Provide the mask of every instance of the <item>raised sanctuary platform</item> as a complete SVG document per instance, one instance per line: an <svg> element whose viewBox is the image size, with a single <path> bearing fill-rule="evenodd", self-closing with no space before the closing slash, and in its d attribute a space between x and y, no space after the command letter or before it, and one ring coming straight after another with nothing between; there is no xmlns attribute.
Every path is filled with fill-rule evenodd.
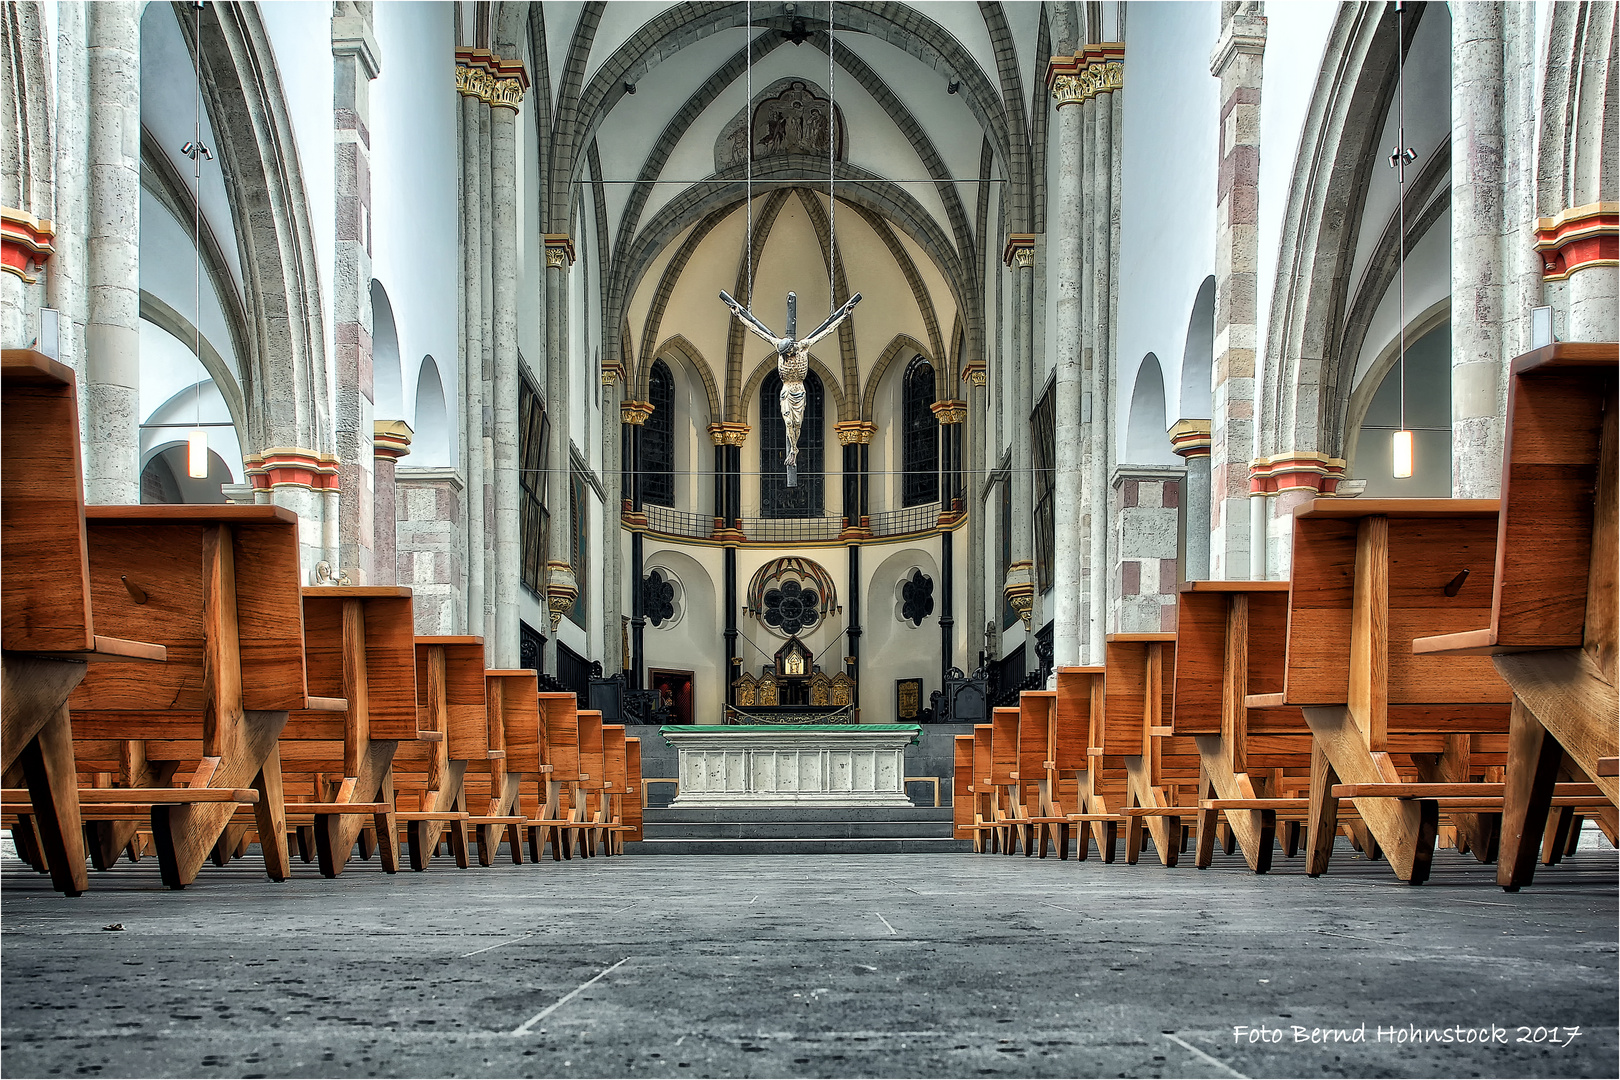
<svg viewBox="0 0 1620 1080"><path fill-rule="evenodd" d="M765 806L822 806L911 807L905 791L905 748L917 742L922 731L918 725L822 725L678 725L661 727L660 734L678 753L679 794L671 806L678 808Z"/></svg>

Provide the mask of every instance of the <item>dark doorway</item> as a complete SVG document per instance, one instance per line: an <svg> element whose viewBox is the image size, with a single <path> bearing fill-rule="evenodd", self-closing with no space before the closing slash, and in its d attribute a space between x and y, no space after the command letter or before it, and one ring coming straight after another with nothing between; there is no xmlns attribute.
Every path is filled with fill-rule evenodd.
<svg viewBox="0 0 1620 1080"><path fill-rule="evenodd" d="M659 715L655 721L661 724L690 725L696 722L693 717L693 673L689 671L678 671L654 669L649 672L649 685L660 697Z"/></svg>

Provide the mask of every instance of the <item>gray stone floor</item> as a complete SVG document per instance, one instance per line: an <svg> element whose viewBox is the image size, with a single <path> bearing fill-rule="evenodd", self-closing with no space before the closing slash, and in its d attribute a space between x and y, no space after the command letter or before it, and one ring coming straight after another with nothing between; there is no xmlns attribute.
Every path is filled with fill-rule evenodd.
<svg viewBox="0 0 1620 1080"><path fill-rule="evenodd" d="M161 891L153 861L92 875L92 893L66 901L9 855L3 861L3 1060L6 1076L1616 1076L1616 855L1591 845L1516 896L1496 889L1491 869L1442 851L1432 883L1414 890L1344 849L1328 877L1312 882L1292 859L1261 879L1224 857L1209 871L1101 863L964 855L773 857L630 857L385 877L372 862L325 882L304 864L281 886L264 882L253 858L205 872L183 895ZM1506 1043L1379 1043L1378 1027L1497 1029ZM1361 1029L1366 1043L1295 1043L1292 1028ZM1237 1040L1234 1025L1278 1033L1283 1042ZM1558 1028L1558 1042L1518 1042L1522 1029Z"/></svg>

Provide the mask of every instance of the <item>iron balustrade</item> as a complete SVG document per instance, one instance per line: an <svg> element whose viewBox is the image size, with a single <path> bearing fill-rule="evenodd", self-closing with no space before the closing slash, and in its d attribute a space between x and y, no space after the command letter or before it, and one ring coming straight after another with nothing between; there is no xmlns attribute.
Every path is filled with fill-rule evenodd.
<svg viewBox="0 0 1620 1080"><path fill-rule="evenodd" d="M873 537L893 537L928 531L937 525L941 506L936 502L887 511L869 516L868 523Z"/></svg>

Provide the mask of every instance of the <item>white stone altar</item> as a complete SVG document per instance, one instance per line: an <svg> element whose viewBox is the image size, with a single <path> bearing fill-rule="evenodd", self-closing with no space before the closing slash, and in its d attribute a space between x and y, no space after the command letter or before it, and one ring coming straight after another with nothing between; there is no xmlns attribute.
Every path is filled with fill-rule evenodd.
<svg viewBox="0 0 1620 1080"><path fill-rule="evenodd" d="M678 808L802 805L904 807L912 805L904 790L904 751L921 733L916 725L847 725L795 726L730 725L726 726L673 726L661 728L661 735L677 749L679 792L671 806Z"/></svg>

